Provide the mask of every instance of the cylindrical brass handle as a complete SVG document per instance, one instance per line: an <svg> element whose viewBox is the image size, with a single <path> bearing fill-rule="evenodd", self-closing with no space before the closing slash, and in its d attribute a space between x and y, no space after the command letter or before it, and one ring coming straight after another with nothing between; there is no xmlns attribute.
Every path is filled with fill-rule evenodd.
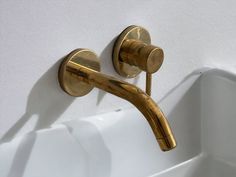
<svg viewBox="0 0 236 177"><path fill-rule="evenodd" d="M140 69L149 73L155 73L161 66L163 62L164 57L164 53L162 49L158 47L151 45L149 45L141 41L129 39L127 40L125 40L121 46L120 54L120 58L122 61L123 62L139 67Z"/></svg>
<svg viewBox="0 0 236 177"><path fill-rule="evenodd" d="M129 78L133 78L137 76L141 71L146 71L146 93L151 96L151 90L152 74L159 70L163 62L164 57L164 53L162 49L158 47L151 45L151 38L149 32L145 29L139 26L132 25L126 28L118 37L114 44L113 53L113 63L116 70L120 75Z"/></svg>

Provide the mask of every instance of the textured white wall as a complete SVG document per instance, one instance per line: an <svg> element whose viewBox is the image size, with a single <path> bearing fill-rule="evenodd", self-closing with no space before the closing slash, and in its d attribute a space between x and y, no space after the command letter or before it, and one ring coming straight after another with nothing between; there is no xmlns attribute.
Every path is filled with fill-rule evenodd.
<svg viewBox="0 0 236 177"><path fill-rule="evenodd" d="M232 71L236 71L236 32L236 2L232 0L218 0L214 1L208 0L194 1L181 0L177 1L165 0L151 0L147 1L135 0L98 1L94 0L86 1L76 0L26 1L0 0L0 87L1 91L0 98L0 133L1 141L9 140L16 134L50 126L54 122L77 118L117 109L131 107L129 103L99 90L95 89L87 96L80 98L72 98L61 91L57 82L57 72L60 59L74 49L82 47L94 50L101 57L102 72L118 77L113 68L111 60L111 54L114 38L126 27L132 24L141 25L150 31L153 43L163 48L165 52L165 60L161 70L154 76L153 91L153 98L157 101L164 97L168 91L176 85L188 74L197 68L204 66L225 67ZM137 80L127 80L132 83L136 83L144 89L144 73Z"/></svg>

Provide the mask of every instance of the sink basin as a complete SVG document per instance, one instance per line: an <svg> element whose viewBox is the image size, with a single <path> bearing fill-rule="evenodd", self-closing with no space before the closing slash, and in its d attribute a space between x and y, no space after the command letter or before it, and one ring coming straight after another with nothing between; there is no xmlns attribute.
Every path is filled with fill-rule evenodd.
<svg viewBox="0 0 236 177"><path fill-rule="evenodd" d="M47 129L29 133L23 136L17 137L9 142L0 144L0 177L63 177L67 176L72 177L168 177L219 177L224 175L226 177L236 177L236 111L235 107L236 101L236 75L217 69L209 69L203 72L203 70L196 71L187 76L181 83L174 88L158 103L167 116L177 140L177 146L174 150L166 152L161 151L149 126L146 120L142 117L141 113L134 108L116 111L53 125Z"/></svg>
<svg viewBox="0 0 236 177"><path fill-rule="evenodd" d="M201 153L197 156L163 171L151 176L152 177L201 177L205 176L206 177L236 177L236 132L235 128L236 122L236 112L235 108L236 100L236 75L220 70L214 69L202 74L200 78L200 99L201 97L200 106L201 114L200 118L201 124L200 131L201 129Z"/></svg>
<svg viewBox="0 0 236 177"><path fill-rule="evenodd" d="M158 173L158 174L150 176L151 177L202 177L224 177L222 176L229 177L235 177L236 173L236 165L232 163L225 161L224 160L220 158L216 158L206 154L201 154L197 156L173 167Z"/></svg>

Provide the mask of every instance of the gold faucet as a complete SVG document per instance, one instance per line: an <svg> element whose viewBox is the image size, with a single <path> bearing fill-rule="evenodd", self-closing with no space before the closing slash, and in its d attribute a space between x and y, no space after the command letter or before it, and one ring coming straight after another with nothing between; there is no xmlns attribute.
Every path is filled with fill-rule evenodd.
<svg viewBox="0 0 236 177"><path fill-rule="evenodd" d="M59 81L60 85L65 92L72 96L81 96L85 95L91 91L95 87L96 87L126 100L133 104L144 116L148 122L151 127L154 134L160 146L163 151L168 151L176 146L176 142L168 122L160 109L157 105L151 98L149 95L134 85L104 74L100 73L100 66L98 58L95 53L87 49L77 49L70 53L63 61L60 67L59 72Z"/></svg>

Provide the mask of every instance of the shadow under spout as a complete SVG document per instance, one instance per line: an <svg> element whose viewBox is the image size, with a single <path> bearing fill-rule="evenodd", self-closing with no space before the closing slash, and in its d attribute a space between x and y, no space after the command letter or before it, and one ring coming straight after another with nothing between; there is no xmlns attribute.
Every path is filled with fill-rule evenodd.
<svg viewBox="0 0 236 177"><path fill-rule="evenodd" d="M156 103L152 100L150 96L136 86L131 84L115 78L101 73L78 64L73 62L69 62L67 66L67 71L74 73L75 77L85 82L105 91L122 98L132 103L145 117L151 127L154 134L160 146L161 150L166 151L170 150L176 147L176 142L171 129L167 120L161 110Z"/></svg>

